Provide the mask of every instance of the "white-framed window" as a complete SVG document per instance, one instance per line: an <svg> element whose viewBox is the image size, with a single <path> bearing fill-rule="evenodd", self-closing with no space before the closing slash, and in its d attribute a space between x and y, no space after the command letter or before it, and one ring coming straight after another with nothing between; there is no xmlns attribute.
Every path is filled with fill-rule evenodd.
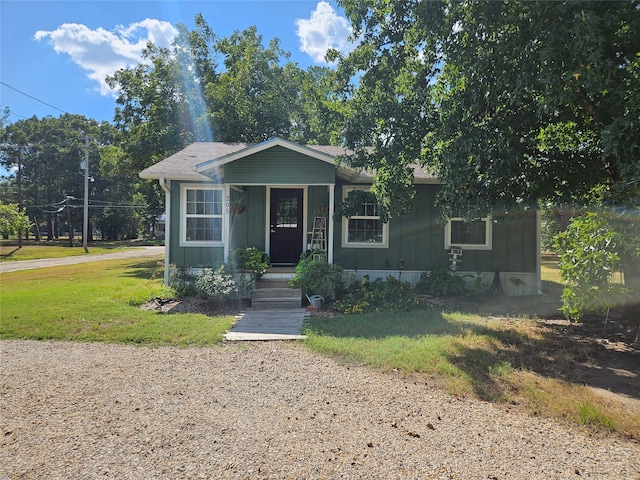
<svg viewBox="0 0 640 480"><path fill-rule="evenodd" d="M457 216L451 217L445 226L445 250L457 246L467 250L492 250L492 222L489 216L473 220L466 220L461 210Z"/></svg>
<svg viewBox="0 0 640 480"><path fill-rule="evenodd" d="M201 184L182 184L181 189L181 223L180 246L211 246L216 244L223 245L223 192L222 188Z"/></svg>
<svg viewBox="0 0 640 480"><path fill-rule="evenodd" d="M379 213L377 203L373 199L370 201L364 201L360 207L358 212L349 218L343 218L342 223L343 237L342 246L349 248L388 248L389 240L389 230L388 223L382 222ZM357 190L368 190L368 187L345 187L343 190L343 199L346 199L350 191Z"/></svg>

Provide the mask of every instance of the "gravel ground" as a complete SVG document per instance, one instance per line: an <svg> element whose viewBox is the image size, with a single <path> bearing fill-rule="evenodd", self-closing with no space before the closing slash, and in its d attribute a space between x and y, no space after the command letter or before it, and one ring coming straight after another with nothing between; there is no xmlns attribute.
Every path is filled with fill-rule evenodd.
<svg viewBox="0 0 640 480"><path fill-rule="evenodd" d="M0 480L19 478L84 479L111 477L122 479L236 478L509 479L640 479L640 445L613 438L596 438L552 421L530 417L506 406L456 398L429 386L361 367L344 365L310 352L299 344L269 342L229 345L213 348L144 347L56 342L0 341L1 384L0 389Z"/></svg>

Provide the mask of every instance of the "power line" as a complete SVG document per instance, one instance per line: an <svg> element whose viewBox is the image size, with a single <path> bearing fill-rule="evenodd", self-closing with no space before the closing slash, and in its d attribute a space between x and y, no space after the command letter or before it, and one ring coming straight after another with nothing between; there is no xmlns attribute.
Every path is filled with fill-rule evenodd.
<svg viewBox="0 0 640 480"><path fill-rule="evenodd" d="M39 102L49 107L59 111L63 113L68 114L66 111L52 105L39 99L20 90L4 82L0 81L0 85L1 84L23 95Z"/></svg>

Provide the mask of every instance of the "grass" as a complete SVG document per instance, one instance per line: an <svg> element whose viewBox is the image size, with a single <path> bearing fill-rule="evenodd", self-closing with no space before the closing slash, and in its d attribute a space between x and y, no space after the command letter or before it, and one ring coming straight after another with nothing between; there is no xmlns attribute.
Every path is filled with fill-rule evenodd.
<svg viewBox="0 0 640 480"><path fill-rule="evenodd" d="M76 239L72 248L69 245L68 239L61 239L49 241L37 242L33 240L23 241L23 248L17 249L17 240L0 240L0 261L15 261L32 260L48 258L59 258L83 255L92 255L122 251L131 246L150 245L153 243L134 241L108 242L96 241L98 242L91 242L88 246L89 253L85 253L80 240Z"/></svg>
<svg viewBox="0 0 640 480"><path fill-rule="evenodd" d="M142 310L139 305L157 296L166 296L170 294L162 283L157 260L140 261L128 259L6 273L2 275L2 288L0 292L0 339L22 339L88 341L158 345L213 345L219 342L233 320L231 316L215 317L190 313L165 314Z"/></svg>
<svg viewBox="0 0 640 480"><path fill-rule="evenodd" d="M307 346L320 353L386 370L394 369L442 386L452 393L498 403L518 404L534 415L564 419L591 430L613 432L631 438L640 439L640 412L633 412L618 403L594 393L579 382L576 366L589 363L593 348L566 335L560 336L537 321L520 316L499 319L469 313L432 311L390 312L334 318L312 318L307 325ZM111 342L151 345L217 345L234 320L229 316L214 317L190 313L162 314L140 309L139 305L152 298L171 294L162 284L157 260L133 260L129 259L15 272L3 274L0 292L0 338ZM559 292L561 288L559 270L555 258L544 256L543 261L543 289ZM47 247L46 256L63 247ZM111 251L119 245L106 247Z"/></svg>
<svg viewBox="0 0 640 480"><path fill-rule="evenodd" d="M613 432L628 438L640 439L640 410L631 411L623 404L598 394L579 381L582 367L591 363L598 353L595 346L589 346L568 335L559 335L552 328L525 316L499 318L466 313L428 309L414 312L388 312L325 318L312 318L307 323L307 346L313 350L352 363L364 364L385 370L395 370L442 386L451 393L497 403L518 404L531 414L565 420L593 431ZM548 286L561 291L559 271L553 257L543 261L543 277Z"/></svg>

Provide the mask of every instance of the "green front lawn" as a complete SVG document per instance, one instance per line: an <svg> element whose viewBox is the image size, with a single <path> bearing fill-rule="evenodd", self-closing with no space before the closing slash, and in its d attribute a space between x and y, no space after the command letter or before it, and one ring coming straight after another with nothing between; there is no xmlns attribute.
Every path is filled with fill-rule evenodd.
<svg viewBox="0 0 640 480"><path fill-rule="evenodd" d="M142 310L139 305L157 296L166 296L172 294L162 285L162 278L157 259L140 261L128 259L14 272L3 274L0 295L0 338L45 339L80 341L98 341L122 343L192 345L212 345L218 343L233 321L232 316L210 317L206 315L189 313L165 314Z"/></svg>

